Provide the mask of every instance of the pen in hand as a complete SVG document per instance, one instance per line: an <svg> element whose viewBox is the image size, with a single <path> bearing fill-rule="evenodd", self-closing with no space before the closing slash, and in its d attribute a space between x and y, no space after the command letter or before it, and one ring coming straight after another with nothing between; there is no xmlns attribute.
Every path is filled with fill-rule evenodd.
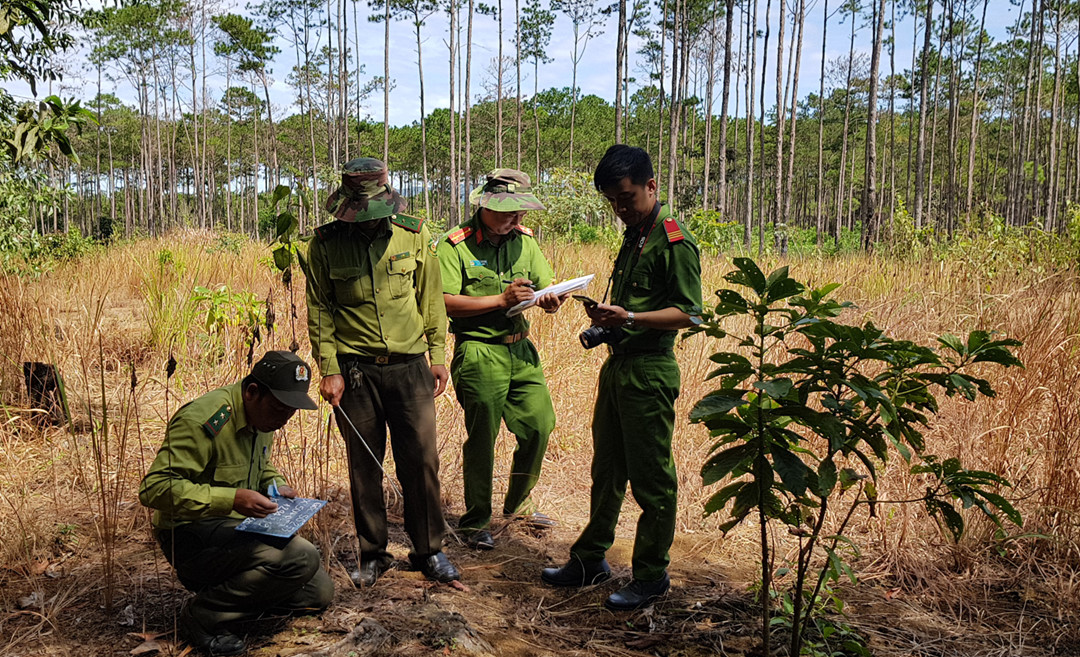
<svg viewBox="0 0 1080 657"><path fill-rule="evenodd" d="M533 283L520 283L524 286L534 290L536 289L536 285ZM501 281L505 284L510 285L514 284L514 280L505 280L505 279Z"/></svg>

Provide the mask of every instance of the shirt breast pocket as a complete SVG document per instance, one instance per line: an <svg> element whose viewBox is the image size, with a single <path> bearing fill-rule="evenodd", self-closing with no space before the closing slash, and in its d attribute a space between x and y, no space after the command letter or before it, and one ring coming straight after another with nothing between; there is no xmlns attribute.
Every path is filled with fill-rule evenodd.
<svg viewBox="0 0 1080 657"><path fill-rule="evenodd" d="M645 271L635 271L629 278L627 282L627 293L632 298L640 298L649 296L650 292L654 286L652 279L651 272Z"/></svg>
<svg viewBox="0 0 1080 657"><path fill-rule="evenodd" d="M412 293L414 289L414 273L417 267L417 262L415 258L411 257L388 262L388 270L391 294L393 298L400 298L408 295Z"/></svg>
<svg viewBox="0 0 1080 657"><path fill-rule="evenodd" d="M226 487L243 487L247 482L247 477L250 464L220 464L215 467L214 474L214 484Z"/></svg>
<svg viewBox="0 0 1080 657"><path fill-rule="evenodd" d="M330 269L329 274L333 285L335 298L338 302L344 305L353 305L361 301L367 296L364 283L363 269L359 267L341 267Z"/></svg>
<svg viewBox="0 0 1080 657"><path fill-rule="evenodd" d="M501 292L501 288L498 283L497 277L494 271L484 266L478 265L465 266L465 274L464 289L474 295L486 295L497 294Z"/></svg>

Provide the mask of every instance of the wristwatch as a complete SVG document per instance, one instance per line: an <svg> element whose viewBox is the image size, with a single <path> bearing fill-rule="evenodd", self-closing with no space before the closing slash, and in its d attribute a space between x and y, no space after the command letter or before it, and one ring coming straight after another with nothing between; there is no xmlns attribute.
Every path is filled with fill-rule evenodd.
<svg viewBox="0 0 1080 657"><path fill-rule="evenodd" d="M627 311L627 317L625 321L623 326L628 328L635 326L635 313L632 311Z"/></svg>

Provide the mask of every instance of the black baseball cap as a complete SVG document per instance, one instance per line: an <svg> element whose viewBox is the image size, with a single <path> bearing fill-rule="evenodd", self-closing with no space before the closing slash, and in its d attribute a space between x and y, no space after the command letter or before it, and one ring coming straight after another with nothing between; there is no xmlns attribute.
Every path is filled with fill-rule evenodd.
<svg viewBox="0 0 1080 657"><path fill-rule="evenodd" d="M269 351L252 367L251 376L267 387L278 401L293 408L312 410L317 409L317 405L308 394L311 377L311 368L306 362L290 351Z"/></svg>

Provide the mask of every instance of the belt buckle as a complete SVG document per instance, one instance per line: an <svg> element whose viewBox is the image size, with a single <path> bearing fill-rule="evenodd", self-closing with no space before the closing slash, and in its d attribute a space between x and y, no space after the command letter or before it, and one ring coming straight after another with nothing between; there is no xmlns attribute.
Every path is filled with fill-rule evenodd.
<svg viewBox="0 0 1080 657"><path fill-rule="evenodd" d="M375 357L375 363L381 365L389 363L390 359L389 355L381 355Z"/></svg>

